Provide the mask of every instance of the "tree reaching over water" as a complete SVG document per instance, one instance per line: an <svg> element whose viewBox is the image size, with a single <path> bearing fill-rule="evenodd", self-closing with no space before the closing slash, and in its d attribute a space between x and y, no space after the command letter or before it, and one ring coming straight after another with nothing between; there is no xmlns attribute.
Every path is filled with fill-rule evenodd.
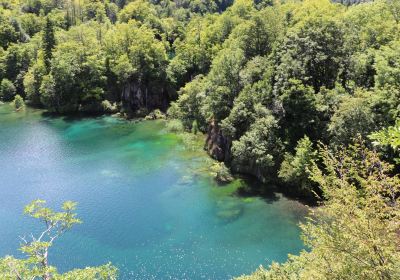
<svg viewBox="0 0 400 280"><path fill-rule="evenodd" d="M315 191L319 190L317 189L314 182L309 178L313 165L317 163L318 159L318 155L317 151L313 146L312 142L306 135L303 138L299 140L296 146L294 154L288 153L285 154L284 159L281 165L279 170L278 175L283 181L289 184L292 188L296 189L300 189L300 192L306 194L310 197L315 196Z"/></svg>
<svg viewBox="0 0 400 280"><path fill-rule="evenodd" d="M16 279L21 280L29 279L33 280L40 279L45 280L58 279L62 280L83 279L113 280L117 279L117 272L116 268L109 264L97 267L89 267L82 269L77 269L61 274L57 272L57 269L50 264L49 254L49 250L53 245L56 240L75 225L81 223L81 220L77 218L75 211L76 207L76 203L69 201L63 203L61 212L57 212L45 206L46 201L40 200L36 200L25 207L24 213L27 215L40 221L44 227L37 235L31 234L30 237L21 237L22 243L20 250L27 256L25 259L17 259L11 256L0 259L0 275L1 279L8 280Z"/></svg>
<svg viewBox="0 0 400 280"><path fill-rule="evenodd" d="M400 256L399 247L400 243L398 235L400 228L400 177L392 175L393 166L381 160L377 152L371 151L365 145L363 141L358 141L334 154L325 147L321 151L323 167L312 167L311 179L316 182L323 192L324 201L301 226L303 232L302 237L309 250L301 252L298 256L289 256L289 260L282 264L274 263L267 269L261 268L252 275L239 277L240 280L283 279L361 279L381 280L400 279Z"/></svg>

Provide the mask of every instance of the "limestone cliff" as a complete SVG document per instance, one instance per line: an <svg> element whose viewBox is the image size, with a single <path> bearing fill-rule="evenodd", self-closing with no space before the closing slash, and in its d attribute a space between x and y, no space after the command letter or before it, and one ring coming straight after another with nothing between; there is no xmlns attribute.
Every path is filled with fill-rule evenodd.
<svg viewBox="0 0 400 280"><path fill-rule="evenodd" d="M230 152L232 141L227 137L223 133L220 127L213 120L209 126L207 136L205 148L211 157L219 161L226 162L230 162L231 158L231 154Z"/></svg>
<svg viewBox="0 0 400 280"><path fill-rule="evenodd" d="M213 120L209 125L206 138L205 149L211 157L221 162L225 162L225 164L231 168L231 170L237 173L253 176L254 177L261 182L266 183L268 182L271 183L271 178L276 178L276 168L272 167L266 170L262 169L256 164L255 160L246 164L238 164L232 156L231 150L232 144L232 140L224 134L221 128Z"/></svg>
<svg viewBox="0 0 400 280"><path fill-rule="evenodd" d="M142 85L137 82L132 82L123 86L121 94L121 99L125 112L130 115L135 115L141 110L150 111L156 109L166 110L168 106L170 101L173 97L174 91L167 88L163 85Z"/></svg>

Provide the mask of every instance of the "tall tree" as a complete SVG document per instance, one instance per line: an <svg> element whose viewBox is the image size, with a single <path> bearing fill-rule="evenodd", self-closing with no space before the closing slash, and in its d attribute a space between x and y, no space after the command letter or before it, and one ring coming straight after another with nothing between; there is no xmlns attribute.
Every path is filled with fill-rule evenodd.
<svg viewBox="0 0 400 280"><path fill-rule="evenodd" d="M52 55L52 52L54 48L56 43L54 31L54 26L50 18L47 15L46 19L46 23L44 28L42 41L44 54L44 59L47 73L51 72L50 71Z"/></svg>

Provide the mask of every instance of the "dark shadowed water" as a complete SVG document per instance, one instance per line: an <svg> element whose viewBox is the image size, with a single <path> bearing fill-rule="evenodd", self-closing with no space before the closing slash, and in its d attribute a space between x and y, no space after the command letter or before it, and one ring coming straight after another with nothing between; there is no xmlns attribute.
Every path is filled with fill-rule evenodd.
<svg viewBox="0 0 400 280"><path fill-rule="evenodd" d="M83 221L55 243L50 255L51 263L63 271L74 268L104 264L110 261L120 269L121 279L225 279L255 270L260 264L267 265L272 261L285 261L288 253L298 253L303 247L299 237L298 221L304 216L306 210L301 204L278 195L266 199L256 198L241 198L231 195L238 186L245 183L238 180L225 187L215 186L208 169L210 159L201 151L188 151L177 136L165 132L164 123L147 121L138 123L129 122L110 117L75 119L43 117L40 111L30 110L16 113L7 105L0 105L0 256L8 254L20 257L18 236L38 231L37 224L29 218L22 215L24 205L35 199L45 199L51 207L58 207L65 199L78 202L78 215Z"/></svg>

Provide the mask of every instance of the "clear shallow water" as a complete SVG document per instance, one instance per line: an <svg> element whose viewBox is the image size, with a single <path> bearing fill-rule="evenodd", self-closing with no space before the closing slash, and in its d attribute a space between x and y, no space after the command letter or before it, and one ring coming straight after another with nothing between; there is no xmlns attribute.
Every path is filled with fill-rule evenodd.
<svg viewBox="0 0 400 280"><path fill-rule="evenodd" d="M24 205L35 199L45 199L51 207L58 207L65 199L78 202L78 214L84 223L77 226L56 242L50 253L51 262L63 272L73 268L104 264L110 261L120 269L121 279L225 279L255 270L260 264L267 265L272 261L285 261L288 253L298 253L303 247L299 237L298 221L304 216L306 210L301 204L278 195L267 199L234 197L230 194L243 182L237 181L225 187L216 186L207 170L208 157L201 151L196 152L185 149L176 136L166 133L162 122L143 122L135 124L110 117L75 119L43 117L40 111L30 110L17 113L12 111L9 105L0 105L0 256L8 254L19 256L19 236L37 231L38 227L33 220L22 215Z"/></svg>

